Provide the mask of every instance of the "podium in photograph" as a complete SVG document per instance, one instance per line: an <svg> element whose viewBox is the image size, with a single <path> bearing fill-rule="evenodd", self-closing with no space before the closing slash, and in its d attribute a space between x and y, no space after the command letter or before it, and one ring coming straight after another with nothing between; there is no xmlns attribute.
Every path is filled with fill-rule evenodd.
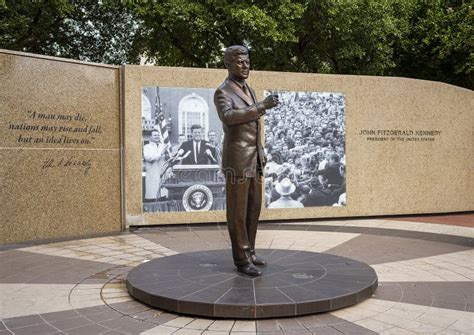
<svg viewBox="0 0 474 335"><path fill-rule="evenodd" d="M169 178L162 186L168 190L168 196L167 207L172 206L166 211L204 211L224 209L225 205L224 188L225 184L223 178L219 165L176 165L172 167L173 177Z"/></svg>

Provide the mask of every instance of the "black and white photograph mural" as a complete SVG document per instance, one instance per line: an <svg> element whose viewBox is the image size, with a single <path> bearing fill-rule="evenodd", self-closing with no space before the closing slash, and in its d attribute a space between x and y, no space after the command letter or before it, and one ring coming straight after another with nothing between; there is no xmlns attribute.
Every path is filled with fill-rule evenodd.
<svg viewBox="0 0 474 335"><path fill-rule="evenodd" d="M264 95L273 94L279 94L280 104L266 113L265 118L265 149L267 156L267 164L265 174L265 202L267 208L296 208L322 206L346 206L346 164L345 141L345 99L342 93L301 92L279 91L266 91Z"/></svg>
<svg viewBox="0 0 474 335"><path fill-rule="evenodd" d="M213 99L214 89L188 88L142 87L142 123L143 165L142 173L143 187L143 208L145 212L205 211L225 209L225 193L223 176L220 170L222 147L222 125L215 110Z"/></svg>

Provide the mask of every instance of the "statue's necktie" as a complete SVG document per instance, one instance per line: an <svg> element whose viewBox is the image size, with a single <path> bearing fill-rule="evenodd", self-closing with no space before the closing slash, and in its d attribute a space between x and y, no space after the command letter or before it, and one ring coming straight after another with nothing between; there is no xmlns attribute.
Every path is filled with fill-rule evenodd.
<svg viewBox="0 0 474 335"><path fill-rule="evenodd" d="M249 97L252 98L252 97L248 88L247 84L244 84L242 88L244 93Z"/></svg>

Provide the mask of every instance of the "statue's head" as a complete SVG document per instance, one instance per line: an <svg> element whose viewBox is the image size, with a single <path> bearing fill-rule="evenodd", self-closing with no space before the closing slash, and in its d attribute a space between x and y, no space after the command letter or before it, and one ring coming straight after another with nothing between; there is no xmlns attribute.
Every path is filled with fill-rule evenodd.
<svg viewBox="0 0 474 335"><path fill-rule="evenodd" d="M248 78L250 69L250 63L248 50L246 47L239 45L234 45L226 48L224 54L224 62L227 69L228 69L229 75L231 77L238 80L244 80Z"/></svg>

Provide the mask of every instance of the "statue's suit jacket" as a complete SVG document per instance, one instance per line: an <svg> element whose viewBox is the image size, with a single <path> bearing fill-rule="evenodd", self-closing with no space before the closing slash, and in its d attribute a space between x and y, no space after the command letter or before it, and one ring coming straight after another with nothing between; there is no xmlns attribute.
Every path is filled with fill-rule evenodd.
<svg viewBox="0 0 474 335"><path fill-rule="evenodd" d="M257 104L255 93L251 88L247 86L252 97L247 96L238 85L232 80L228 78L217 89L214 96L214 101L219 117L223 123L224 135L224 141L222 157L222 168L226 174L231 173L236 176L241 177L255 177L259 171L263 171L265 163L265 156L260 137L260 132L258 118L266 112L262 105Z"/></svg>

